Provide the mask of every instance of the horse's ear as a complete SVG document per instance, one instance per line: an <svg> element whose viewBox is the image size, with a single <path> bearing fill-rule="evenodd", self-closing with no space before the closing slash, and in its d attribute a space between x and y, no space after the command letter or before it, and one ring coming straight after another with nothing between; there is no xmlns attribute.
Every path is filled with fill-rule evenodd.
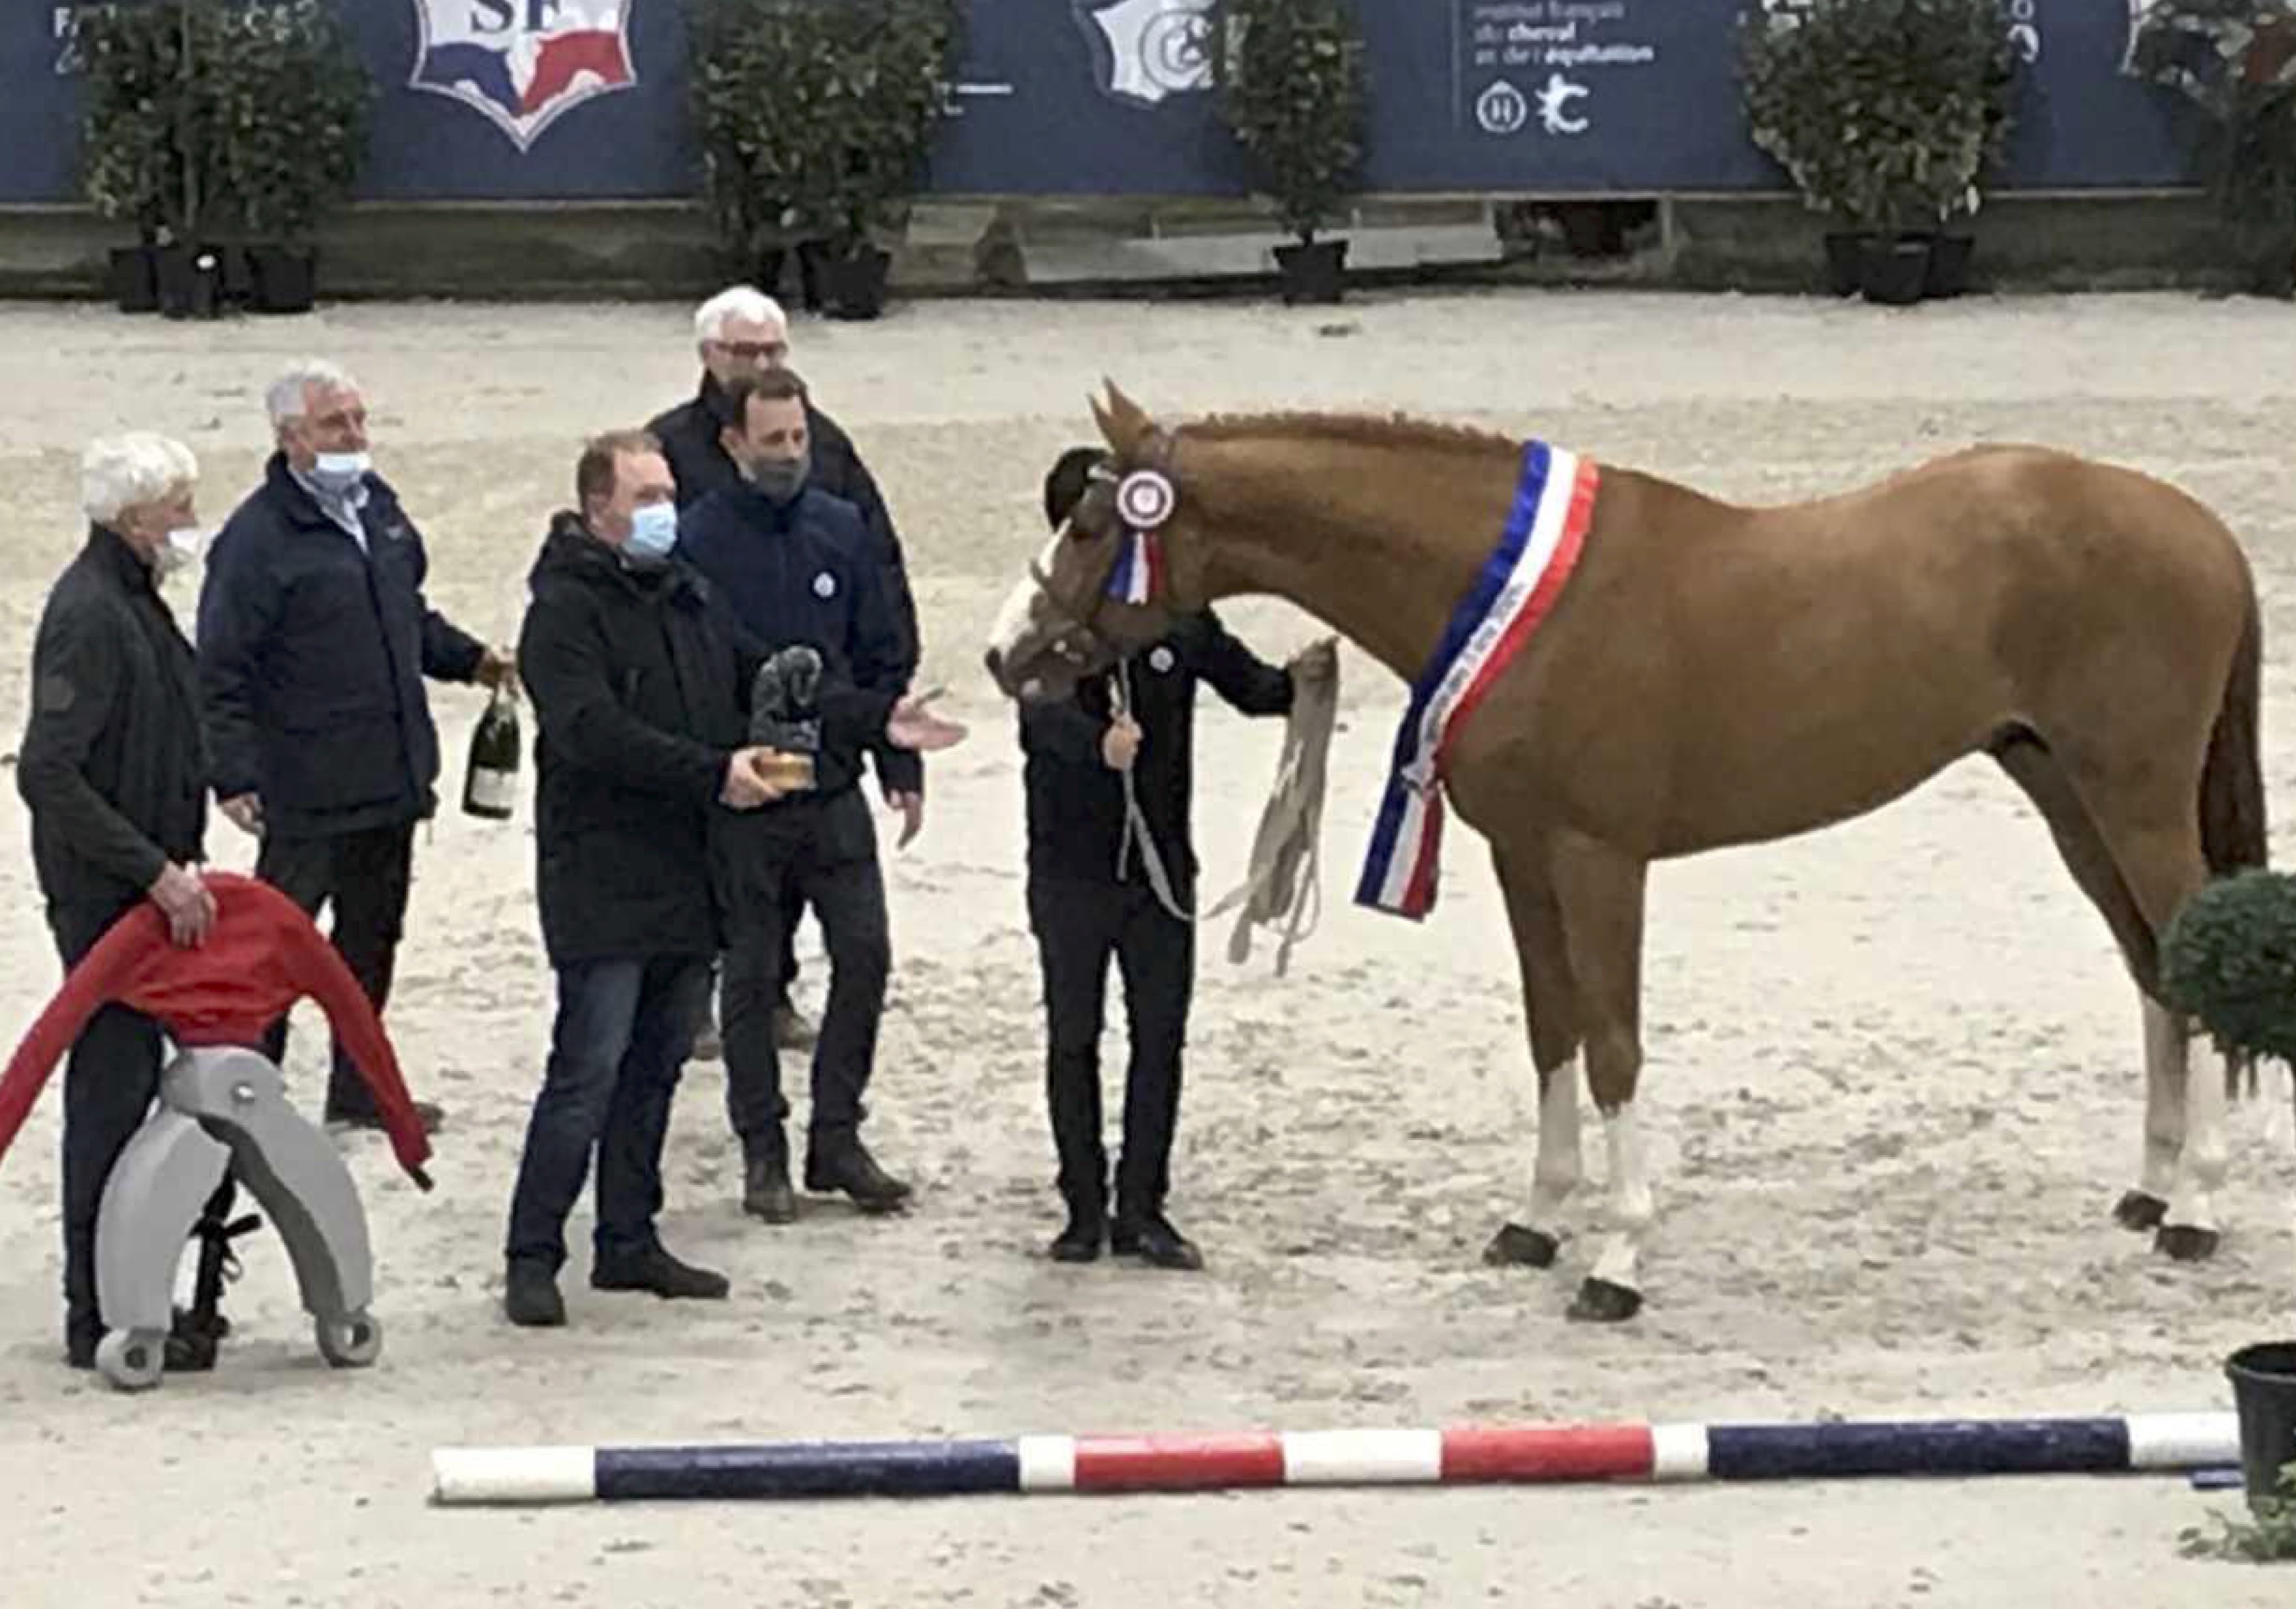
<svg viewBox="0 0 2296 1609"><path fill-rule="evenodd" d="M1153 428L1152 419L1111 379L1103 377L1108 398L1105 405L1097 398L1092 398L1093 413L1103 437L1120 459L1132 456Z"/></svg>

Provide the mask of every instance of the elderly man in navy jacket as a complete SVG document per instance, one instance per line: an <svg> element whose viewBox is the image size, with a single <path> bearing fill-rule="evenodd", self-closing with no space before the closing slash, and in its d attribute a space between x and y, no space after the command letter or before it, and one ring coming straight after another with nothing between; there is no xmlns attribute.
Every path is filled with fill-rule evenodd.
<svg viewBox="0 0 2296 1609"><path fill-rule="evenodd" d="M738 284L717 292L695 309L694 340L703 367L696 394L655 417L647 427L660 440L676 481L676 504L682 511L716 490L741 485L742 471L725 443L730 387L742 377L789 367L791 341L788 317L779 302L752 285ZM859 514L860 551L874 558L903 642L906 673L913 675L920 650L919 626L899 537L882 490L848 433L808 395L804 403L810 486L852 505ZM781 1045L795 1049L808 1044L811 1030L789 996L798 972L793 934L804 907L792 905L784 931L783 990L777 1020ZM914 772L915 783L890 801L904 812L911 836L920 826L923 805L921 767Z"/></svg>
<svg viewBox="0 0 2296 1609"><path fill-rule="evenodd" d="M822 752L814 791L768 805L743 827L735 893L729 900L722 1025L730 1120L744 1143L745 1209L774 1223L794 1218L774 1016L783 983L786 925L797 899L812 905L822 923L832 970L827 1003L813 1055L806 1188L844 1193L870 1211L899 1208L911 1188L880 1168L859 1138L890 958L886 904L872 814L858 790L858 755ZM803 383L785 369L740 377L728 389L724 447L742 469L742 480L691 505L680 519L680 550L688 562L713 581L747 631L770 652L802 644L820 655L826 674L872 693L903 693L908 664L894 613L860 540L859 515L851 505L809 485L809 442ZM889 795L921 785L917 755L882 744L869 751Z"/></svg>
<svg viewBox="0 0 2296 1609"><path fill-rule="evenodd" d="M277 379L266 398L276 443L261 485L229 516L211 548L196 621L202 715L218 807L242 830L261 835L256 872L313 915L332 902L333 943L378 1011L384 1011L409 894L414 826L434 812L440 751L422 678L496 685L513 677L512 658L463 632L426 603L424 543L388 482L371 470L365 403L353 379L332 364L306 360ZM324 1106L328 1120L372 1128L381 1123L362 1079L338 1044ZM275 1061L284 1055L283 1018L265 1047ZM439 1122L437 1107L421 1104L426 1128Z"/></svg>

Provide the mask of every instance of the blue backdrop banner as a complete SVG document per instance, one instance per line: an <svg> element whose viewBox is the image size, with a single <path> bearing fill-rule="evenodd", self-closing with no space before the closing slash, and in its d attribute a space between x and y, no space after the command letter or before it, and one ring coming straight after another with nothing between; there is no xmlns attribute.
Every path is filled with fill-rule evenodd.
<svg viewBox="0 0 2296 1609"><path fill-rule="evenodd" d="M1743 0L1357 0L1368 43L1374 111L1365 180L1374 190L1569 193L1772 190L1784 176L1745 137L1733 39ZM693 193L698 179L686 121L685 32L681 0L343 0L382 96L360 195L381 199L562 199L670 197ZM1247 188L1248 168L1213 118L1208 92L1208 0L972 0L968 49L935 150L931 187L940 193L1233 193ZM2129 19L2120 0L2011 0L2017 42L2030 62L2011 170L2000 188L2104 188L2182 183L2188 169L2178 120L2193 114L2177 97L2119 73ZM76 201L78 95L68 45L70 5L20 0L0 14L0 204Z"/></svg>

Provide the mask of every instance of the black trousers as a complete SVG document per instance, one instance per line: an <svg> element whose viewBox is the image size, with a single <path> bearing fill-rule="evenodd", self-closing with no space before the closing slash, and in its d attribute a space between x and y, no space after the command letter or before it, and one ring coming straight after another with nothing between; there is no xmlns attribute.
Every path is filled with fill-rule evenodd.
<svg viewBox="0 0 2296 1609"><path fill-rule="evenodd" d="M1032 876L1028 895L1031 926L1038 942L1048 1032L1046 1085L1052 1129L1059 1162L1058 1187L1072 1212L1089 1217L1105 1212L1109 1199L1099 1063L1109 963L1112 955L1124 984L1130 1046L1115 1194L1117 1216L1130 1218L1160 1211L1169 1192L1168 1162L1177 1126L1184 1049L1193 976L1193 928L1167 913L1146 886Z"/></svg>
<svg viewBox="0 0 2296 1609"><path fill-rule="evenodd" d="M167 1050L163 1030L157 1021L119 1005L110 1005L94 1014L74 1042L66 1063L62 1159L62 1221L67 1347L78 1357L89 1357L101 1331L95 1289L95 1235L103 1189L117 1159L144 1121L157 1094ZM51 907L48 918L61 959L68 970L86 954L127 907Z"/></svg>
<svg viewBox="0 0 2296 1609"><path fill-rule="evenodd" d="M831 970L827 1000L812 1054L809 1142L817 1152L851 1142L866 1113L863 1097L872 1077L890 960L884 884L866 805L855 790L825 800L779 806L771 830L745 831L732 851L722 1026L728 1120L750 1158L779 1155L790 1105L783 1092L773 1015L785 991L787 942L794 909L810 904L822 925Z"/></svg>
<svg viewBox="0 0 2296 1609"><path fill-rule="evenodd" d="M414 823L321 837L285 837L266 833L258 851L256 873L315 918L323 906L332 903L334 915L329 937L380 1017L386 1007L410 891ZM327 1119L374 1118L376 1109L370 1090L340 1043L335 1043L324 1112ZM266 1035L264 1049L283 1067L289 1023L283 1014Z"/></svg>

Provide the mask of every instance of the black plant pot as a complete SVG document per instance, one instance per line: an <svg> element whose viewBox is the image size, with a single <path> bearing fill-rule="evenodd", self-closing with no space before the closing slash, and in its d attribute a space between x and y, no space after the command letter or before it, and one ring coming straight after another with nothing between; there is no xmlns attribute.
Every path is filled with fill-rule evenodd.
<svg viewBox="0 0 2296 1609"><path fill-rule="evenodd" d="M1287 305L1335 303L1342 300L1345 260L1349 243L1344 238L1276 246L1273 250L1282 275L1283 300Z"/></svg>
<svg viewBox="0 0 2296 1609"><path fill-rule="evenodd" d="M774 247L761 250L755 258L752 283L767 295L777 297L790 253L786 247Z"/></svg>
<svg viewBox="0 0 2296 1609"><path fill-rule="evenodd" d="M2245 1491L2251 1506L2278 1497L2279 1470L2296 1460L2296 1341L2256 1343L2233 1353L2225 1366L2234 1391Z"/></svg>
<svg viewBox="0 0 2296 1609"><path fill-rule="evenodd" d="M873 319L881 315L884 307L891 253L865 242L842 257L824 252L819 259L818 269L825 309L831 316L842 319Z"/></svg>
<svg viewBox="0 0 2296 1609"><path fill-rule="evenodd" d="M143 245L113 249L110 251L107 282L109 294L119 311L126 313L154 312L159 305L157 247Z"/></svg>
<svg viewBox="0 0 2296 1609"><path fill-rule="evenodd" d="M211 248L172 244L157 250L158 300L160 312L165 317L209 319L220 316L222 276L219 257Z"/></svg>
<svg viewBox="0 0 2296 1609"><path fill-rule="evenodd" d="M1967 234L1940 234L1929 237L1930 259L1924 284L1924 296L1932 299L1946 299L1963 295L1966 286L1967 267L1973 245L1973 236Z"/></svg>
<svg viewBox="0 0 2296 1609"><path fill-rule="evenodd" d="M1921 237L1880 236L1867 242L1861 254L1861 289L1866 301L1895 306L1911 305L1923 300L1931 255L1928 242Z"/></svg>
<svg viewBox="0 0 2296 1609"><path fill-rule="evenodd" d="M1828 287L1835 296L1847 297L1858 293L1863 281L1862 256L1866 243L1874 237L1869 233L1856 231L1829 231L1824 237Z"/></svg>
<svg viewBox="0 0 2296 1609"><path fill-rule="evenodd" d="M821 312L824 307L824 264L831 257L830 248L822 241L808 240L800 242L796 249L797 264L799 272L800 305L808 312Z"/></svg>
<svg viewBox="0 0 2296 1609"><path fill-rule="evenodd" d="M311 250L266 245L250 248L248 254L253 291L252 302L257 310L270 314L292 314L310 311L316 298L316 253Z"/></svg>
<svg viewBox="0 0 2296 1609"><path fill-rule="evenodd" d="M251 255L256 249L242 243L228 243L210 249L217 255L219 266L219 295L226 306L243 306L250 303L257 298Z"/></svg>

